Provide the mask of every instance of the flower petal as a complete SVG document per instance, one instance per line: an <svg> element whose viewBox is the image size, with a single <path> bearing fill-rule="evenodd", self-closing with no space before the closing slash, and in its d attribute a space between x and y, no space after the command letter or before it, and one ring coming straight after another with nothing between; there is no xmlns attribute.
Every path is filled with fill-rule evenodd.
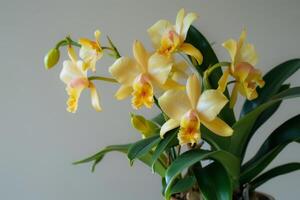
<svg viewBox="0 0 300 200"><path fill-rule="evenodd" d="M178 33L180 36L182 31L184 18L185 12L185 11L182 7L182 9L180 9L177 15L176 20L175 28L177 33Z"/></svg>
<svg viewBox="0 0 300 200"><path fill-rule="evenodd" d="M187 33L191 25L197 18L197 14L192 12L193 13L188 13L185 17L183 21L183 26L182 30L181 35L184 41L186 39Z"/></svg>
<svg viewBox="0 0 300 200"><path fill-rule="evenodd" d="M225 90L227 86L228 77L230 72L228 68L223 72L223 74L219 80L218 83L218 90L222 92L222 94Z"/></svg>
<svg viewBox="0 0 300 200"><path fill-rule="evenodd" d="M179 51L185 52L184 53L193 57L196 59L199 65L202 64L203 58L203 57L200 51L192 45L188 43L184 43L180 46Z"/></svg>
<svg viewBox="0 0 300 200"><path fill-rule="evenodd" d="M143 68L140 69L144 72L148 71L147 70L147 66L149 55L147 51L145 49L143 45L140 41L135 41L133 45L133 53L134 57L138 64Z"/></svg>
<svg viewBox="0 0 300 200"><path fill-rule="evenodd" d="M165 20L160 20L157 22L147 30L148 33L150 37L155 48L157 49L159 48L161 44L161 41L162 35L166 32L164 31L169 30L173 28L173 26L169 21Z"/></svg>
<svg viewBox="0 0 300 200"><path fill-rule="evenodd" d="M241 34L239 40L237 44L237 50L238 48L237 52L238 51L241 49L245 42L247 37L247 33L245 29L244 29Z"/></svg>
<svg viewBox="0 0 300 200"><path fill-rule="evenodd" d="M122 100L129 96L132 92L133 90L131 86L129 86L121 85L121 86L116 93L115 96L117 100Z"/></svg>
<svg viewBox="0 0 300 200"><path fill-rule="evenodd" d="M247 62L254 66L257 64L258 56L256 51L254 45L250 44L251 43L247 43L243 45L240 50L239 58L238 58L237 62Z"/></svg>
<svg viewBox="0 0 300 200"><path fill-rule="evenodd" d="M181 61L179 62L174 64L171 71L172 77L172 79L179 82L180 81L186 80L188 77L188 75L186 71L188 69L188 65L185 61Z"/></svg>
<svg viewBox="0 0 300 200"><path fill-rule="evenodd" d="M148 64L148 71L151 75L159 84L163 85L166 81L171 71L173 63L172 64L172 60L162 55L155 53L157 54L153 54L149 59Z"/></svg>
<svg viewBox="0 0 300 200"><path fill-rule="evenodd" d="M114 63L109 69L109 71L115 79L117 79L118 82L124 85L132 85L133 82L140 72L139 67L138 69L137 64L133 59L126 57L122 57L118 59L114 62Z"/></svg>
<svg viewBox="0 0 300 200"><path fill-rule="evenodd" d="M165 134L166 133L171 130L179 126L180 125L180 121L172 119L169 119L169 120L165 122L162 126L160 130L160 137L163 138Z"/></svg>
<svg viewBox="0 0 300 200"><path fill-rule="evenodd" d="M91 101L92 105L94 109L98 112L100 112L102 109L99 102L99 97L95 86L94 83L90 82L89 89L90 87Z"/></svg>
<svg viewBox="0 0 300 200"><path fill-rule="evenodd" d="M174 119L180 121L182 116L189 110L192 108L189 100L184 90L167 90L158 100L159 104L164 112L172 119Z"/></svg>
<svg viewBox="0 0 300 200"><path fill-rule="evenodd" d="M67 101L67 111L72 113L76 113L78 106L78 101L80 97L81 93L82 92L84 88L83 87L77 88L75 88L67 86L66 88L67 94L68 92L69 97Z"/></svg>
<svg viewBox="0 0 300 200"><path fill-rule="evenodd" d="M75 63L70 60L67 60L63 62L63 66L62 70L60 74L60 78L65 84L69 84L72 80L77 78L86 77L86 72L83 72L80 68L82 65L83 64L82 61L77 61L79 62Z"/></svg>
<svg viewBox="0 0 300 200"><path fill-rule="evenodd" d="M163 85L160 85L158 86L164 90L169 90L173 89L180 90L185 90L185 85L183 85L177 82L170 78L169 77Z"/></svg>
<svg viewBox="0 0 300 200"><path fill-rule="evenodd" d="M197 110L198 110L200 116L200 120L205 119L203 120L210 121L214 120L228 101L225 95L219 91L218 90L214 90L210 89L212 90L207 90L203 92L199 99L197 106Z"/></svg>
<svg viewBox="0 0 300 200"><path fill-rule="evenodd" d="M230 99L230 108L233 108L237 100L238 91L240 86L239 86L240 84L241 83L236 83L233 88Z"/></svg>
<svg viewBox="0 0 300 200"><path fill-rule="evenodd" d="M235 62L235 58L237 51L237 42L235 40L231 39L230 39L226 41L221 45L229 52L229 54L233 63Z"/></svg>
<svg viewBox="0 0 300 200"><path fill-rule="evenodd" d="M195 109L197 105L201 92L201 87L200 82L196 75L197 74L193 74L188 78L186 86L186 91L188 96L191 103L192 108Z"/></svg>
<svg viewBox="0 0 300 200"><path fill-rule="evenodd" d="M201 120L200 120L203 125L216 134L220 136L227 137L232 135L233 131L233 129L227 124L222 120L220 118L216 117L215 119L211 121Z"/></svg>
<svg viewBox="0 0 300 200"><path fill-rule="evenodd" d="M75 51L73 47L72 46L68 46L68 54L70 58L73 62L76 62L78 59Z"/></svg>

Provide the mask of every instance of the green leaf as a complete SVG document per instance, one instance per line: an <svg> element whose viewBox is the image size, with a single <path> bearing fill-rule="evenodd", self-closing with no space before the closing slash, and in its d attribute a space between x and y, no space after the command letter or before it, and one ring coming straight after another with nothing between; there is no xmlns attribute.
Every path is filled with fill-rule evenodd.
<svg viewBox="0 0 300 200"><path fill-rule="evenodd" d="M263 124L277 111L280 106L282 102L283 101L279 101L269 108L265 110L265 111L261 113L255 122L255 123L251 131L253 135L257 129ZM285 84L284 86L283 84L279 90L279 93L289 88L291 86L288 84Z"/></svg>
<svg viewBox="0 0 300 200"><path fill-rule="evenodd" d="M286 99L300 96L300 87L295 87L286 90L280 93L275 96L269 101L259 106L243 117L233 125L234 132L231 138L231 142L229 150L232 153L236 156L240 158L242 158L246 148L247 140L248 142L251 136L251 131L256 120L260 114L264 111L277 103L282 100Z"/></svg>
<svg viewBox="0 0 300 200"><path fill-rule="evenodd" d="M171 189L170 193L171 195L183 192L185 192L192 188L196 182L196 180L194 176L188 176L184 178L177 181Z"/></svg>
<svg viewBox="0 0 300 200"><path fill-rule="evenodd" d="M152 161L152 167L154 167L154 165L157 160L164 151L171 146L178 144L177 135L178 129L174 129L167 133L164 137L164 139L161 139L161 140L158 144L153 154ZM153 168L152 168L153 170L155 169Z"/></svg>
<svg viewBox="0 0 300 200"><path fill-rule="evenodd" d="M157 144L161 139L159 135L155 135L150 137L139 141L131 145L128 151L128 157L132 166L134 159L139 158L144 155L148 153L153 147L157 145Z"/></svg>
<svg viewBox="0 0 300 200"><path fill-rule="evenodd" d="M246 151L246 149L251 139L255 133L257 129L269 119L277 110L281 104L282 103L282 99L281 101L279 101L272 106L271 106L261 113L257 118L249 134L248 140L247 140L245 144L245 148L244 150ZM289 85L282 85L279 91L279 93L289 88ZM242 162L244 159L244 154L245 152L243 152L241 159Z"/></svg>
<svg viewBox="0 0 300 200"><path fill-rule="evenodd" d="M202 64L196 67L196 69L200 75L201 76L203 77L204 73L205 70L209 67L219 62L217 57L209 42L207 40L193 25L189 29L185 42L192 44L195 47L201 52L203 56L203 60ZM215 90L218 86L218 81L222 75L222 70L220 69L216 69L212 75L211 73L210 79L210 83Z"/></svg>
<svg viewBox="0 0 300 200"><path fill-rule="evenodd" d="M290 143L295 141L300 143L300 115L298 115L288 120L280 126L267 138L258 151L254 157L247 162L242 166L241 183L246 183L250 181L265 169L274 158Z"/></svg>
<svg viewBox="0 0 300 200"><path fill-rule="evenodd" d="M112 145L108 146L101 150L97 153L91 156L81 160L74 162L75 165L90 162L95 160L99 160L99 162L101 161L106 154L106 153L114 151L125 153L127 153L128 149L129 148L131 144L124 144L120 145Z"/></svg>
<svg viewBox="0 0 300 200"><path fill-rule="evenodd" d="M228 152L219 150L220 151L209 151L197 149L193 149L182 154L170 165L166 172L166 177L165 175L167 185L165 191L165 195L166 199L169 199L171 195L171 189L178 175L185 169L189 167L202 160L212 159L222 164L226 171L229 175L232 180L237 181L239 173L239 161L236 157L229 153Z"/></svg>
<svg viewBox="0 0 300 200"><path fill-rule="evenodd" d="M255 179L250 183L250 189L253 190L260 186L271 179L278 176L293 172L300 169L300 163L289 163L287 164L283 164L285 165L278 166L264 173Z"/></svg>
<svg viewBox="0 0 300 200"><path fill-rule="evenodd" d="M159 114L151 120L153 121L160 125L161 126L166 122L165 118L163 114L164 113L161 113Z"/></svg>
<svg viewBox="0 0 300 200"><path fill-rule="evenodd" d="M192 25L189 29L185 43L186 42L191 44L195 47L202 53L203 57L203 62L200 66L195 67L199 74L203 77L204 71L209 67L219 62L217 57L215 53L207 39L193 26ZM215 141L216 144L221 148L226 148L229 144L230 141L229 138L220 137L215 134L214 134L209 131L206 132L208 133L204 136L210 141ZM231 126L236 122L233 110L229 107L228 103L222 110L219 116L228 124ZM222 71L219 67L211 74L209 78L210 84L213 88L217 88L218 86L218 81L222 75ZM229 98L229 94L227 90L223 93Z"/></svg>
<svg viewBox="0 0 300 200"><path fill-rule="evenodd" d="M225 169L221 164L217 162L214 162L210 164L203 168L201 166L197 165L199 167L193 167L193 170L203 197L206 200L232 200L233 190L233 186L229 177Z"/></svg>
<svg viewBox="0 0 300 200"><path fill-rule="evenodd" d="M92 169L92 171L94 171L96 166L103 158L107 153L112 152L120 152L126 154L127 154L129 147L130 149L131 144L125 144L123 145L114 145L108 146L103 149L97 153L85 159L78 161L77 161L72 164L80 164L84 163L93 162ZM166 168L163 163L159 160L158 159L154 166L155 172L156 172L162 177L166 176L165 175ZM149 153L148 153L138 159L141 161L145 164L150 167L152 162L151 163L152 157L153 156L150 151Z"/></svg>
<svg viewBox="0 0 300 200"><path fill-rule="evenodd" d="M258 94L258 98L254 100L245 102L241 112L241 116L243 116L251 111L263 103L269 100L273 95L277 93L283 83L300 68L300 59L294 59L287 61L275 67L271 70L264 76L265 86L262 88L258 88L257 90Z"/></svg>

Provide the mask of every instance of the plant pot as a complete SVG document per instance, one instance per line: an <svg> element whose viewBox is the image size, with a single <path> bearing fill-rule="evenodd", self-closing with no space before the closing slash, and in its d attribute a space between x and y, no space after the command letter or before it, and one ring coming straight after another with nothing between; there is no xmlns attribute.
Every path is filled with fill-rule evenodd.
<svg viewBox="0 0 300 200"><path fill-rule="evenodd" d="M237 198L233 198L233 200L275 200L275 198L267 194L260 192L255 192L247 199ZM199 197L199 192L197 196L197 197L194 195L189 197L187 196L182 198L178 198L172 197L171 200L201 200L203 199Z"/></svg>

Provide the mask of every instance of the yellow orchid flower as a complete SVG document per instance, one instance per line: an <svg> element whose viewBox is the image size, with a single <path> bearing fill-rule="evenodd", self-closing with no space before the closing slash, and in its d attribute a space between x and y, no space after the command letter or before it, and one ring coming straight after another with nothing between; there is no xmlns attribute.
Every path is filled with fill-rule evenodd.
<svg viewBox="0 0 300 200"><path fill-rule="evenodd" d="M122 57L116 60L114 64L108 69L112 75L121 85L121 86L115 95L118 100L122 100L132 94L132 104L133 108L138 109L143 105L147 107L147 108L151 108L154 102L154 92L153 88L157 86L164 89L168 89L174 87L178 87L179 84L169 78L169 74L172 68L172 60L161 55L157 54L150 55L145 49L141 42L135 41L133 45L133 51L134 59L126 57Z"/></svg>
<svg viewBox="0 0 300 200"><path fill-rule="evenodd" d="M202 124L210 130L216 134L222 136L230 136L233 132L232 128L219 118L217 116L222 109L228 101L226 97L220 91L216 90L205 90L201 95L201 88L200 83L196 75L194 74L188 78L186 86L186 91L182 90L169 90L164 93L159 99L159 104L163 110L170 118L161 128L160 134L162 138L166 132L180 126L180 129L178 134L178 138L181 145L190 143L192 144L196 143L200 140L201 136L200 131L200 124Z"/></svg>
<svg viewBox="0 0 300 200"><path fill-rule="evenodd" d="M185 17L185 12L183 8L178 12L175 25L172 25L169 21L165 20L160 20L148 29L148 33L151 39L154 46L157 50L157 52L163 55L169 56L173 53L178 52L182 52L193 57L197 60L198 64L201 64L203 60L203 57L200 51L192 45L184 42L186 38L188 30L190 26L197 17L196 13L188 13Z"/></svg>
<svg viewBox="0 0 300 200"><path fill-rule="evenodd" d="M227 80L229 75L233 76L236 82L233 88L231 97L230 102L230 107L234 106L236 102L238 92L249 100L255 99L258 95L256 91L256 87L259 86L261 89L265 83L262 77L261 71L255 68L257 61L257 54L253 45L246 42L246 31L244 30L241 34L238 42L232 39L227 40L223 43L223 47L227 49L230 55L232 62L231 66L225 70L223 75L219 81L219 90L224 91L227 84Z"/></svg>
<svg viewBox="0 0 300 200"><path fill-rule="evenodd" d="M100 108L99 100L95 85L88 79L86 70L84 70L84 62L81 60L77 60L77 57L73 48L72 47L68 47L68 52L70 59L63 62L63 68L60 74L60 79L67 85L66 90L69 96L69 98L67 102L67 111L74 113L77 111L78 105L78 101L81 93L85 88L89 88L91 92L91 95L92 105L96 111L101 111L101 106Z"/></svg>
<svg viewBox="0 0 300 200"><path fill-rule="evenodd" d="M95 41L90 40L86 38L80 38L79 40L79 44L81 44L81 46L79 54L81 58L84 62L84 69L92 68L91 69L94 73L96 70L96 62L100 59L101 59L103 55L103 51L101 46L100 41L101 32L98 30L96 30L94 34L95 36Z"/></svg>

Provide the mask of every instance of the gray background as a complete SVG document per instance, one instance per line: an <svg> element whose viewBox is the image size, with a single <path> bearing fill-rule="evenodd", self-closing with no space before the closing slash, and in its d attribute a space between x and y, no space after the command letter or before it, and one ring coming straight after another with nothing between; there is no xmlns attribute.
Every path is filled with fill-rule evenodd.
<svg viewBox="0 0 300 200"><path fill-rule="evenodd" d="M95 152L106 145L131 142L136 140L141 136L130 126L129 119L130 105L129 101L116 102L112 97L118 86L100 82L96 84L101 94L101 101L104 108L103 113L96 113L91 107L88 93L84 93L81 99L78 113L75 115L65 112L65 102L67 98L63 84L58 77L61 65L50 71L45 71L43 65L44 54L59 40L69 33L75 38L83 36L92 38L94 29L99 28L105 35L110 34L122 53L131 55L132 40L140 39L150 48L150 42L145 30L159 19L165 18L174 21L177 11L182 7L200 14L200 18L195 24L212 42L216 42L215 48L221 59L228 59L227 53L219 45L226 39L232 37L237 38L243 27L247 27L250 41L255 44L260 56L259 67L265 72L275 65L290 58L299 57L300 41L300 1L296 0L253 0L249 1L227 0L218 1L168 0L118 0L106 1L102 0L86 1L71 0L67 1L59 0L44 1L40 0L0 0L0 52L1 64L0 83L1 87L0 116L0 199L7 200L64 200L102 199L115 200L119 199L132 200L142 199L146 200L161 199L160 190L160 179L147 168L137 162L131 169L124 155L115 154L107 156L104 162L100 164L94 174L90 173L90 165L72 166L72 161L82 158ZM296 172L271 181L259 189L273 195L278 199L297 200L299 195L300 173ZM271 131L286 119L299 113L299 99L286 101L272 121L268 121L251 142L248 157L253 154ZM289 161L299 161L299 147L291 143L272 164L272 166ZM98 72L102 73L106 71L112 60L108 58L98 63ZM288 81L295 85L300 85L298 72ZM148 116L154 116L156 109L149 112L141 111Z"/></svg>

